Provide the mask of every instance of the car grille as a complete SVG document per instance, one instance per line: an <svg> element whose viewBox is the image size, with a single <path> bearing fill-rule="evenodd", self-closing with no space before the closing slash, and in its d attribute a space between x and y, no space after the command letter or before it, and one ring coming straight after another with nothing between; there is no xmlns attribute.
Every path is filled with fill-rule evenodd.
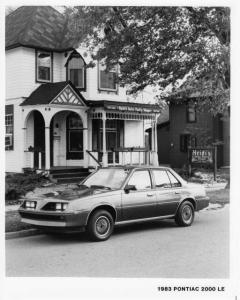
<svg viewBox="0 0 240 300"><path fill-rule="evenodd" d="M62 221L64 220L64 216L56 215L47 215L37 214L25 212L20 212L21 217L23 218L37 220L55 221Z"/></svg>

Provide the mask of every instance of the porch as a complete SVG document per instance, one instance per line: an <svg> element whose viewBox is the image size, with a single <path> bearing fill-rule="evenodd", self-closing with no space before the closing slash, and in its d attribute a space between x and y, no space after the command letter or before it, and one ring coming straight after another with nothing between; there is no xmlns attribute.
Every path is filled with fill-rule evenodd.
<svg viewBox="0 0 240 300"><path fill-rule="evenodd" d="M46 85L41 86L28 98L22 104L22 113L24 136L24 168L44 170L51 172L57 168L72 168L81 167L86 169L90 167L94 168L101 166L134 164L141 165L148 164L158 165L157 150L157 138L156 121L159 110L156 105L110 101L86 101L71 83L61 83L51 84L56 90L56 97L45 93ZM144 125L146 121L150 122L152 129L151 146L145 144L145 130ZM42 94L46 94L43 102Z"/></svg>

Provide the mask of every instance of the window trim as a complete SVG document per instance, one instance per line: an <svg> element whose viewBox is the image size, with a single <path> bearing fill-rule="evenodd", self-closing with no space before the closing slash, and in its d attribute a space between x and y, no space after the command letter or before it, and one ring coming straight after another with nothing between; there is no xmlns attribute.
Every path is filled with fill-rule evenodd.
<svg viewBox="0 0 240 300"><path fill-rule="evenodd" d="M82 59L84 65L83 70L83 87L78 87L74 85L77 89L86 92L87 80L86 63L82 56L78 52L74 51L75 52L72 52L67 60L66 65L65 63L66 71L66 80L70 81L69 70L69 61L70 63L71 59L76 58Z"/></svg>
<svg viewBox="0 0 240 300"><path fill-rule="evenodd" d="M36 83L49 83L53 82L53 52L51 51L43 50L39 49L35 49L35 79ZM50 55L51 62L50 65L50 80L39 79L38 76L38 53L40 52L49 53Z"/></svg>
<svg viewBox="0 0 240 300"><path fill-rule="evenodd" d="M191 102L187 102L186 109L186 119L187 123L196 123L197 121L197 115L196 108L196 104ZM194 120L192 122L189 118L189 108L194 108L194 112L195 116Z"/></svg>
<svg viewBox="0 0 240 300"><path fill-rule="evenodd" d="M103 71L105 71L100 69L101 64L99 60L98 62L98 90L100 91L113 92L117 93L118 91L118 85L116 82L116 87L115 89L103 88L101 86L101 73L99 72ZM115 73L117 77L118 73L118 66L116 66L116 71L107 71L110 73Z"/></svg>
<svg viewBox="0 0 240 300"><path fill-rule="evenodd" d="M12 109L12 113L5 113L5 137L10 136L11 136L12 142L12 144L7 146L6 145L5 143L5 151L13 151L14 149L14 105L12 104L4 106L6 111L6 106L9 106L13 107L10 109ZM8 116L12 116L12 125L9 126L12 126L12 132L11 134L7 133L6 132L6 117Z"/></svg>

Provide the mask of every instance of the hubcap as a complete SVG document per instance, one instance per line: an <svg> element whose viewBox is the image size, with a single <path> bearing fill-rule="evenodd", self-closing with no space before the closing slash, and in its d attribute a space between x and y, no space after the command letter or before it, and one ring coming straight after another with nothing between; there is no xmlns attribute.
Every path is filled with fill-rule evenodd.
<svg viewBox="0 0 240 300"><path fill-rule="evenodd" d="M185 222L189 223L190 221L191 223L192 215L192 210L190 206L184 206L183 210L182 211L182 216Z"/></svg>
<svg viewBox="0 0 240 300"><path fill-rule="evenodd" d="M99 235L103 235L107 234L110 229L110 222L108 218L104 216L101 216L97 219L96 224L96 230Z"/></svg>

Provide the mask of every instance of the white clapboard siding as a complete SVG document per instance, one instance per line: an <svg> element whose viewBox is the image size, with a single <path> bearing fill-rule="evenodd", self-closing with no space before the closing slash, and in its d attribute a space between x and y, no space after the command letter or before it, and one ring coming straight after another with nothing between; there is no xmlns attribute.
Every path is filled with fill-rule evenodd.
<svg viewBox="0 0 240 300"><path fill-rule="evenodd" d="M22 171L24 156L24 151L23 147L24 141L24 136L23 132L21 107L18 105L21 103L22 99L18 99L14 100L8 101L7 100L6 105L10 105L13 104L14 106L14 136L13 143L14 149L12 150L8 150L5 152L5 156L6 160L5 167L6 172L20 172Z"/></svg>

